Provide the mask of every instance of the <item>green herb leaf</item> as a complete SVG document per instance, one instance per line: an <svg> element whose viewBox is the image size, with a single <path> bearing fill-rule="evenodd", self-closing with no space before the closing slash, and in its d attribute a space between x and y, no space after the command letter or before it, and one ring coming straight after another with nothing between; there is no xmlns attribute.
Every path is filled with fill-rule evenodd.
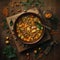
<svg viewBox="0 0 60 60"><path fill-rule="evenodd" d="M11 19L10 24L11 27L13 25L13 21Z"/></svg>
<svg viewBox="0 0 60 60"><path fill-rule="evenodd" d="M40 23L36 22L35 23L39 29L43 29L42 25Z"/></svg>

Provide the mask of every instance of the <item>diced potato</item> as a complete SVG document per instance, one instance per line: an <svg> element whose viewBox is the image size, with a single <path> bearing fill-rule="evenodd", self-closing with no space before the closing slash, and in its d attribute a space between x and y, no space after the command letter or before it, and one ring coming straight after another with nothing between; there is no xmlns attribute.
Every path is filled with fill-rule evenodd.
<svg viewBox="0 0 60 60"><path fill-rule="evenodd" d="M38 20L36 19L38 18L34 18L34 21Z"/></svg>
<svg viewBox="0 0 60 60"><path fill-rule="evenodd" d="M37 30L40 30L38 27Z"/></svg>
<svg viewBox="0 0 60 60"><path fill-rule="evenodd" d="M35 29L31 31L33 32L32 33L36 32L36 29Z"/></svg>
<svg viewBox="0 0 60 60"><path fill-rule="evenodd" d="M25 37L22 35L21 38L22 39Z"/></svg>
<svg viewBox="0 0 60 60"><path fill-rule="evenodd" d="M41 33L39 33L38 36L41 36Z"/></svg>
<svg viewBox="0 0 60 60"><path fill-rule="evenodd" d="M27 27L27 31L30 31L30 27Z"/></svg>

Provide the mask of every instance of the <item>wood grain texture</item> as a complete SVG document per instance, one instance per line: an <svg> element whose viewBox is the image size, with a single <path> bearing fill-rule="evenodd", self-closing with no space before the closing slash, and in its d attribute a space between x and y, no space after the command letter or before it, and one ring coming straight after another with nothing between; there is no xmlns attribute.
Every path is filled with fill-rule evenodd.
<svg viewBox="0 0 60 60"><path fill-rule="evenodd" d="M5 16L3 16L3 14L2 14L2 10L5 7L8 6L11 1L20 1L20 0L0 0L0 36L1 38L0 38L0 53L1 55L0 55L0 60L5 60L5 59L7 60L6 57L2 55L1 51L2 52L3 46L4 46L4 41L5 40L4 37L2 36L2 33L4 31L2 26L2 23L1 23L3 19L5 18ZM45 8L44 9L47 10L48 9L52 10L53 12L56 13L56 15L58 16L59 20L60 21L60 2L58 0L44 0L45 1ZM57 45L57 46L56 46L52 49L52 51L49 53L49 55L46 56L46 57L44 57L41 60L60 60L60 44ZM58 34L55 34L55 33L53 35L54 40L55 40L60 43L60 34L59 33ZM21 54L19 52L17 52L17 55L18 55L18 60L27 60L25 59L25 55ZM33 53L31 53L31 60L35 60L35 58L33 57ZM58 30L57 31L60 32L60 22L59 22L59 24L58 24ZM9 15L12 15L10 12ZM15 10L16 8L14 8ZM20 7L19 7L20 8ZM17 13L17 12L16 12ZM2 36L2 37L1 36ZM14 44L13 44L14 45Z"/></svg>

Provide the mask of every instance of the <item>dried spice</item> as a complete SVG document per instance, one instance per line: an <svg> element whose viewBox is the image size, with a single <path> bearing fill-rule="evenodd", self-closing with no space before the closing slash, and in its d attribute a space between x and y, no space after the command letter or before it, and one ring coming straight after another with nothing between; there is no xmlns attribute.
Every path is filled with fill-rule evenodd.
<svg viewBox="0 0 60 60"><path fill-rule="evenodd" d="M4 16L8 16L8 8L6 7L4 8L3 8L2 12Z"/></svg>

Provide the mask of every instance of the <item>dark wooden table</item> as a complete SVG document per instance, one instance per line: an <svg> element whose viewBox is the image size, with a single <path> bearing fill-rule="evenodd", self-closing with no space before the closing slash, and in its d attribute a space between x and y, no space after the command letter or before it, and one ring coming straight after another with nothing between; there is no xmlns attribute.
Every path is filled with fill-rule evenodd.
<svg viewBox="0 0 60 60"><path fill-rule="evenodd" d="M60 12L59 12L60 11L59 5L60 5L60 1L58 1L56 0L52 2L52 0L48 0L48 1L46 0L45 2L46 2L46 4L49 3L50 5L48 5L48 8L49 6L52 7L51 2L53 4L55 2L55 6L53 6L54 7L54 10L53 11L54 13L56 13L57 16L58 16L59 20L58 28L56 32L57 32L52 34L55 41L56 40L59 44L56 45L56 46L54 46L54 48L52 50L48 55L40 60L60 60ZM3 32L5 31L3 30L3 23L2 22L3 19L6 18L6 17L2 14L2 11L4 7L7 7L9 4L11 0L0 0L0 54L1 55L0 58L1 60L5 60L5 58L3 58L4 56L2 55L2 50L4 45L5 46L4 42L5 40L4 40L4 37L5 35L4 34L2 35ZM22 57L25 57L25 55L19 55L19 53L17 52L17 55L18 55L19 60L27 60L25 58ZM8 14L11 15L11 13ZM45 8L46 10L47 8ZM50 2L47 2L50 1ZM14 0L13 0L14 1ZM47 6L46 6L47 7ZM17 12L16 12L17 13ZM31 55L32 56L32 55ZM15 60L15 59L14 59ZM33 60L33 59L32 60Z"/></svg>

